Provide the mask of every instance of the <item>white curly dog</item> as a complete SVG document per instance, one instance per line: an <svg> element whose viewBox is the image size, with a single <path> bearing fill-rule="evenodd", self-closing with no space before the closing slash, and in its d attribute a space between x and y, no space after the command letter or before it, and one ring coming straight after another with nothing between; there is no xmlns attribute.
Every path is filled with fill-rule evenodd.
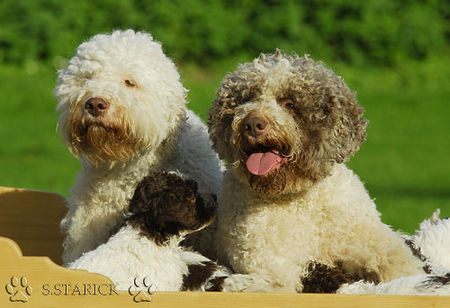
<svg viewBox="0 0 450 308"><path fill-rule="evenodd" d="M58 72L58 81L54 93L58 101L59 125L63 140L71 152L80 159L82 167L68 201L68 212L61 225L65 234L63 260L65 265L108 240L113 231L124 219L124 211L138 183L151 171L176 170L196 181L201 193L215 193L219 191L222 177L220 161L210 146L206 127L194 113L186 109L186 91L180 81L180 77L173 62L164 54L160 43L153 40L150 34L129 30L115 31L111 34L100 34L81 44L65 69Z"/></svg>

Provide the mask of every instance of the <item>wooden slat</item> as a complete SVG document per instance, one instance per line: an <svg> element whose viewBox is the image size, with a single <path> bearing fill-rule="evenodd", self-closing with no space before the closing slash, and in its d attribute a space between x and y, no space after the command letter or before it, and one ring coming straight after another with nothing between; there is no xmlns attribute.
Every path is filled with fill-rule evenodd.
<svg viewBox="0 0 450 308"><path fill-rule="evenodd" d="M25 255L34 256L48 256L57 263L61 264L62 243L63 237L59 228L59 224L66 211L63 197L53 193L34 191L14 188L0 187L0 235L13 239L20 245Z"/></svg>
<svg viewBox="0 0 450 308"><path fill-rule="evenodd" d="M423 308L430 307L450 307L450 297L400 296L386 296L364 295L359 296L347 295L286 294L229 293L223 293L209 292L205 293L193 292L157 292L144 297L151 302L134 303L135 297L124 291L110 292L111 281L103 276L78 270L69 270L55 264L47 257L23 257L17 244L9 239L0 237L0 307L18 307L23 303L10 301L21 297L13 297L16 291L25 291L24 306L43 308L54 307L75 308L84 307L138 307L142 306L153 307L183 307L187 308L212 307L259 307L263 308L284 307L368 307L387 307ZM23 276L27 282L21 287L19 283L11 289L13 276L20 280ZM86 285L91 287L91 294L83 294L82 288ZM92 292L94 286L101 286L102 294ZM56 291L57 288L63 291Z"/></svg>

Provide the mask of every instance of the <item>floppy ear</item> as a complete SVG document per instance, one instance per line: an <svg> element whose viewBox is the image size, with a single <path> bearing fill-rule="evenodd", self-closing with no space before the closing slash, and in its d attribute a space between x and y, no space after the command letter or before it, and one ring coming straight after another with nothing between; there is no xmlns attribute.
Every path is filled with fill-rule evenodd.
<svg viewBox="0 0 450 308"><path fill-rule="evenodd" d="M257 98L260 94L263 80L259 74L255 73L255 68L253 63L240 64L236 71L225 76L216 94L216 98L212 103L212 105L208 112L208 125L210 137L214 150L218 153L220 158L230 161L233 160L233 148L230 144L232 136L232 123L234 118L236 106L237 107Z"/></svg>
<svg viewBox="0 0 450 308"><path fill-rule="evenodd" d="M219 90L217 97L212 103L212 107L208 111L208 124L209 134L213 149L218 153L220 159L231 160L232 155L232 151L230 146L228 145L228 141L231 140L232 135L232 131L231 126L233 120L234 114L232 107L228 104L231 99L229 96L221 96Z"/></svg>
<svg viewBox="0 0 450 308"><path fill-rule="evenodd" d="M330 158L337 163L344 163L359 150L360 145L363 143L366 137L366 128L369 121L363 118L364 109L358 104L355 93L354 93L347 88L335 93L331 93L327 107L330 113L329 115L333 120L334 123L330 141L332 145L330 148Z"/></svg>
<svg viewBox="0 0 450 308"><path fill-rule="evenodd" d="M158 205L163 204L165 196L164 192L167 188L166 185L160 185L162 184L161 180L165 182L164 175L159 173L155 173L151 175L146 177L138 184L136 188L133 196L129 204L129 212L135 215L148 215L155 218L158 214Z"/></svg>

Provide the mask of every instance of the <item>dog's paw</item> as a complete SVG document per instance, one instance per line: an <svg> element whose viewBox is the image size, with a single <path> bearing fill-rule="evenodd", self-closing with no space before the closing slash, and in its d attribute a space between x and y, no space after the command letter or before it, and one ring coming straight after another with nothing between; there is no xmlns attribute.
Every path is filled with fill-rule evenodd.
<svg viewBox="0 0 450 308"><path fill-rule="evenodd" d="M260 274L253 273L249 274L233 274L226 278L224 280L222 284L222 292L234 292L257 293L292 293L293 291L289 287L282 284L275 278L265 274Z"/></svg>
<svg viewBox="0 0 450 308"><path fill-rule="evenodd" d="M356 274L351 273L345 269L343 265L339 263L334 266L328 266L320 263L312 262L308 266L308 275L302 279L302 288L301 293L334 293L338 290L340 286L346 283L351 283L359 280Z"/></svg>

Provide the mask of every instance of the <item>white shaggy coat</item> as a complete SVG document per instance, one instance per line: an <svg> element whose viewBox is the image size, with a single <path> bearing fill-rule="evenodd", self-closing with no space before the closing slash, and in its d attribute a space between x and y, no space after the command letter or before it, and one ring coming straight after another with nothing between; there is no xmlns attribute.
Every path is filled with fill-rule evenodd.
<svg viewBox="0 0 450 308"><path fill-rule="evenodd" d="M438 208L430 218L424 221L420 225L420 229L413 235L406 238L411 241L416 249L418 249L425 259L427 265L433 273L443 275L450 273L450 218L440 219L439 217L440 211Z"/></svg>
<svg viewBox="0 0 450 308"><path fill-rule="evenodd" d="M105 243L93 250L84 254L82 257L71 263L68 267L74 269L81 269L101 274L107 276L114 283L117 290L128 290L133 284L134 280L142 282L145 279L147 283L151 285L151 291L181 291L183 284L183 278L189 274L188 265L200 264L211 261L197 253L187 250L178 244L184 237L177 236L173 237L169 242L163 245L158 245L141 234L139 230L130 226L127 226L122 228ZM210 278L225 277L230 274L227 269L219 267ZM205 291L208 285L204 284L196 291Z"/></svg>
<svg viewBox="0 0 450 308"><path fill-rule="evenodd" d="M219 196L219 205L217 240L219 259L229 265L238 273L252 273L273 276L273 282L280 285L279 292L292 292L301 291L302 287L300 279L305 276L308 262L313 261L331 266L338 260L343 262L347 269L358 272L358 268L381 274L380 281L388 281L413 274L422 273L423 263L413 257L411 252L401 237L382 222L374 204L358 177L343 165L336 165L332 170L330 175L312 186L306 193L288 196L283 199L278 199L273 203L261 198L231 170L225 173L222 192Z"/></svg>
<svg viewBox="0 0 450 308"><path fill-rule="evenodd" d="M421 274L423 275L418 275L398 278L390 282L377 284L361 281L350 284L347 284L341 287L337 292L339 294L367 294L390 295L422 295L445 296L450 296L450 283L444 284L436 281L436 275L429 275ZM447 281L449 281L450 277L447 277Z"/></svg>
<svg viewBox="0 0 450 308"><path fill-rule="evenodd" d="M68 202L68 212L61 225L65 235L63 259L64 264L68 264L99 245L107 241L111 234L111 230L123 220L123 212L138 182L151 171L166 170L177 170L198 182L199 192L218 193L222 177L220 161L210 146L206 127L194 113L186 109L185 91L179 79L179 75L173 62L164 55L160 43L154 41L148 33L128 31L115 31L109 35L97 35L79 46L75 55L70 61L66 69L59 71L58 83L54 93L58 100L59 126L64 141L73 154L80 158L82 169L79 173ZM88 153L76 147L77 136L74 136L72 124L81 121L87 121L100 127L113 127L109 131L124 131L127 137L126 141L133 145L133 155L114 159L114 153L108 153L109 159L95 160L97 154L94 150ZM93 118L86 112L84 104L91 97L101 97L111 104L105 117ZM130 79L134 87L129 87Z"/></svg>

